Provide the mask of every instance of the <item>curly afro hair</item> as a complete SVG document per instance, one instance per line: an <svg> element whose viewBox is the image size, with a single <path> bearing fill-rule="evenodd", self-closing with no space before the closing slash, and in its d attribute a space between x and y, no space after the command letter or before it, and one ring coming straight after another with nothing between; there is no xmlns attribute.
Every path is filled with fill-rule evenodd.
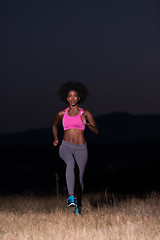
<svg viewBox="0 0 160 240"><path fill-rule="evenodd" d="M84 102L89 94L89 92L87 88L80 82L72 81L70 81L65 83L61 85L60 84L60 89L58 91L58 95L62 101L65 101L63 102L68 103L67 99L68 95L68 92L72 90L76 91L78 94L78 95L80 98L79 102Z"/></svg>

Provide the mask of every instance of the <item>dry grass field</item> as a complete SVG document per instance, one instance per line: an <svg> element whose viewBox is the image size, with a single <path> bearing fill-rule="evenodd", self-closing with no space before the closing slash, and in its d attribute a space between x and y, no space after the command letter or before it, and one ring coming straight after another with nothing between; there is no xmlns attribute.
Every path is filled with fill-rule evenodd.
<svg viewBox="0 0 160 240"><path fill-rule="evenodd" d="M0 197L0 239L3 240L144 240L148 239L153 240L160 240L160 197L158 193L152 193L143 198L139 198L132 196L124 197L111 194L98 193L96 194L85 194L83 200L83 210L82 215L76 216L73 213L73 209L67 209L65 206L66 197L57 198L54 196L18 196Z"/></svg>

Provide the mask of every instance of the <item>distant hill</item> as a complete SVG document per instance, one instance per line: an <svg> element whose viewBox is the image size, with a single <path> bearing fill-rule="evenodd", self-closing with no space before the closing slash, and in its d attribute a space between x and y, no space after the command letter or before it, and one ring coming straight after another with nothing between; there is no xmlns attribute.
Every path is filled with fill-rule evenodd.
<svg viewBox="0 0 160 240"><path fill-rule="evenodd" d="M99 135L94 138L94 141L98 143L114 143L136 141L155 139L159 138L160 140L160 115L132 115L128 113L124 113L119 112L101 116L97 117L96 120L99 130ZM90 138L92 142L93 136L92 135L92 140L90 136ZM90 132L89 135L91 136Z"/></svg>
<svg viewBox="0 0 160 240"><path fill-rule="evenodd" d="M6 135L4 132L0 132L0 137Z"/></svg>
<svg viewBox="0 0 160 240"><path fill-rule="evenodd" d="M147 140L154 139L160 139L160 115L132 115L128 113L122 112L113 113L96 117L95 120L97 124L99 129L99 133L97 136L95 135L87 129L86 129L85 133L87 142L94 144L118 143L126 142ZM53 141L52 131L51 127L49 128L32 130L21 132L9 134L0 134L0 145L51 145ZM59 138L62 139L63 131L62 126L59 126Z"/></svg>

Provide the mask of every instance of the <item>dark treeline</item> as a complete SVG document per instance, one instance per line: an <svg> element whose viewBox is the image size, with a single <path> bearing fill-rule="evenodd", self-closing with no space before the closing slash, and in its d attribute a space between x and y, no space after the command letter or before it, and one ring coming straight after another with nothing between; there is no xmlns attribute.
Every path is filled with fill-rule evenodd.
<svg viewBox="0 0 160 240"><path fill-rule="evenodd" d="M127 142L107 144L88 144L89 154L88 164L87 165L84 178L86 192L93 191L112 191L130 193L135 193L156 190L160 190L160 180L159 176L160 162L160 139L131 142ZM0 194L12 194L16 193L21 194L27 194L33 192L37 194L55 194L56 179L55 174L59 175L58 185L60 193L64 194L66 193L65 172L65 163L60 158L58 152L60 148L56 148L51 145L37 145L31 146L27 145L3 146L1 144L0 149L1 154L0 167Z"/></svg>

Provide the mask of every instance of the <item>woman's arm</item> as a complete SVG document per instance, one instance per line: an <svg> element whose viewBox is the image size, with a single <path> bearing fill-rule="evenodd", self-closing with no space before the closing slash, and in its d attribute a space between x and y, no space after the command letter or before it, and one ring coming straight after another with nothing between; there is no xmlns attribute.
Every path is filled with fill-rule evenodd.
<svg viewBox="0 0 160 240"><path fill-rule="evenodd" d="M88 110L84 110L84 114L85 120L83 121L86 126L88 126L89 129L96 134L98 134L99 131L93 117L91 112Z"/></svg>
<svg viewBox="0 0 160 240"><path fill-rule="evenodd" d="M52 125L52 130L54 138L54 140L53 145L56 146L59 144L58 135L58 130L57 126L62 119L64 114L64 111L60 111L56 116Z"/></svg>

